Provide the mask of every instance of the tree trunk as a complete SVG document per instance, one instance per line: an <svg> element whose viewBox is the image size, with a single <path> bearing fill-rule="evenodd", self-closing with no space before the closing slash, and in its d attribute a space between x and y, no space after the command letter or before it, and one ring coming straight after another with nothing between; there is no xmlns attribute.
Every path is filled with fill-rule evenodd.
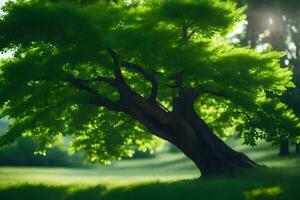
<svg viewBox="0 0 300 200"><path fill-rule="evenodd" d="M287 139L283 140L280 142L279 152L279 155L283 156L288 155L290 154L289 149L289 140Z"/></svg>
<svg viewBox="0 0 300 200"><path fill-rule="evenodd" d="M207 124L201 119L194 109L194 103L199 95L199 91L192 89L182 91L179 97L175 100L174 105L174 112L178 114L186 120L192 126L196 133L198 142L197 147L200 150L197 150L196 155L191 157L199 156L203 158L201 163L201 159L197 159L194 161L200 170L204 174L213 174L224 173L229 172L239 167L244 168L244 167L249 168L255 167L257 164L245 155L241 153L235 151L230 147L226 144L211 131Z"/></svg>
<svg viewBox="0 0 300 200"><path fill-rule="evenodd" d="M295 147L295 153L298 154L300 153L300 143L296 142Z"/></svg>
<svg viewBox="0 0 300 200"><path fill-rule="evenodd" d="M251 168L257 165L245 155L241 153L235 151L217 137L208 129L206 125L200 123L196 126L202 127L203 131L196 132L198 136L197 135L197 139L191 138L178 138L173 144L183 151L187 157L188 157L193 161L200 171L202 176L211 175L215 175L224 173L228 173L238 168Z"/></svg>
<svg viewBox="0 0 300 200"><path fill-rule="evenodd" d="M188 157L192 160L199 169L202 176L221 174L230 172L237 168L251 168L256 166L256 164L244 154L235 151L231 148L215 135L213 133L202 119L198 116L193 107L195 101L200 94L196 90L193 89L189 90L183 90L179 97L174 100L173 112L168 112L162 109L158 106L145 101L142 97L137 97L134 102L129 111L130 115L142 123L155 135L168 141L176 146Z"/></svg>

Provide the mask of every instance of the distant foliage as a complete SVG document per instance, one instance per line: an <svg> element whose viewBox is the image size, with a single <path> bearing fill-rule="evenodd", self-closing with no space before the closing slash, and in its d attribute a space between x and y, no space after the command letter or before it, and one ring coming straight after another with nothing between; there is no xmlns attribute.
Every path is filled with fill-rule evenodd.
<svg viewBox="0 0 300 200"><path fill-rule="evenodd" d="M37 150L37 145L32 139L27 137L25 138L22 137L17 139L14 143L4 147L0 149L0 166L39 166L62 167L81 167L88 166L84 162L83 158L80 154L76 154L70 155L66 150L61 147L56 146L47 150L47 154L43 155L35 154L36 148Z"/></svg>

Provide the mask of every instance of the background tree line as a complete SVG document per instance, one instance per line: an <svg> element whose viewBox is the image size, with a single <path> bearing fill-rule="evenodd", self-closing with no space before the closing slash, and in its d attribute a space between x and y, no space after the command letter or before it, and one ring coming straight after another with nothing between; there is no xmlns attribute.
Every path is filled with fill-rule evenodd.
<svg viewBox="0 0 300 200"><path fill-rule="evenodd" d="M291 88L281 97L283 101L288 104L299 117L300 115L300 6L299 1L295 0L239 0L240 4L243 6L247 5L247 21L245 31L240 36L240 40L239 44L249 46L253 48L259 48L265 51L270 47L275 50L286 52L286 56L282 58L282 65L293 68L293 82L295 83L295 87L291 89ZM289 138L283 138L279 143L279 155L286 155L290 154L289 145L291 144L295 144L295 149L296 153L299 153L299 141Z"/></svg>

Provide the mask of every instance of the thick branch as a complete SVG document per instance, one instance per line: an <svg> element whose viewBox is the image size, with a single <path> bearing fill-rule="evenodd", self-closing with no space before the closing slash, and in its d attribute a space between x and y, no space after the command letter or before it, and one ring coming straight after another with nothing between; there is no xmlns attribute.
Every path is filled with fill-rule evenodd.
<svg viewBox="0 0 300 200"><path fill-rule="evenodd" d="M101 76L97 76L96 78L90 79L76 79L79 80L83 83L87 84L87 83L102 82L106 83L114 87L116 87L116 83L114 79L109 78Z"/></svg>
<svg viewBox="0 0 300 200"><path fill-rule="evenodd" d="M170 130L165 128L169 126L164 126L160 124L160 123L150 116L146 116L148 115L140 109L139 109L135 107L131 107L130 112L132 117L142 123L147 127L150 132L159 137L169 141L173 141L171 136L170 134Z"/></svg>
<svg viewBox="0 0 300 200"><path fill-rule="evenodd" d="M111 57L113 61L114 67L115 76L117 81L122 82L124 82L124 77L123 79L122 73L120 67L120 63L118 57L116 53L113 49L109 48L108 47L107 51Z"/></svg>
<svg viewBox="0 0 300 200"><path fill-rule="evenodd" d="M161 124L168 125L174 123L174 118L173 118L171 113L169 113L159 106L158 104L152 103L148 101L139 95L133 95L132 97L132 101L134 105L136 105L139 109L143 110L144 113L158 120Z"/></svg>
<svg viewBox="0 0 300 200"><path fill-rule="evenodd" d="M192 141L196 141L197 139L194 132L193 128L184 120L180 116L176 116L171 113L164 112L159 108L153 105L151 111L149 105L143 103L139 103L131 107L130 112L131 116L141 122L154 134L173 143L175 142L174 137L180 135L184 137L180 139L182 139L186 137L193 138ZM187 134L185 135L181 133Z"/></svg>
<svg viewBox="0 0 300 200"><path fill-rule="evenodd" d="M70 83L70 84L78 89L86 92L96 98L92 99L91 98L91 103L99 106L103 106L111 110L118 111L122 111L121 104L118 103L120 102L114 102L107 98L102 96L97 90L87 85L85 81L83 80L77 79L73 77L70 77L65 80Z"/></svg>
<svg viewBox="0 0 300 200"><path fill-rule="evenodd" d="M145 70L139 65L125 61L121 63L121 65L129 69L131 69L143 75L143 76L146 80L150 81L150 82L152 86L151 90L151 94L149 98L151 100L155 101L157 97L158 89L158 84L154 73L149 73Z"/></svg>
<svg viewBox="0 0 300 200"><path fill-rule="evenodd" d="M128 85L127 84L122 74L120 66L120 62L118 58L117 54L113 49L109 48L108 47L107 51L110 55L113 61L114 65L115 81L116 87L120 94L120 101L123 106L124 107L128 108L131 100L132 91Z"/></svg>
<svg viewBox="0 0 300 200"><path fill-rule="evenodd" d="M181 90L178 97L174 98L173 107L173 112L178 113L176 114L182 115L180 114L187 111L187 108L193 108L193 106L200 93L198 89L193 88L187 89L187 88Z"/></svg>
<svg viewBox="0 0 300 200"><path fill-rule="evenodd" d="M97 76L97 77L89 81L94 82L104 82L114 87L116 87L116 83L114 79L109 78L101 76Z"/></svg>

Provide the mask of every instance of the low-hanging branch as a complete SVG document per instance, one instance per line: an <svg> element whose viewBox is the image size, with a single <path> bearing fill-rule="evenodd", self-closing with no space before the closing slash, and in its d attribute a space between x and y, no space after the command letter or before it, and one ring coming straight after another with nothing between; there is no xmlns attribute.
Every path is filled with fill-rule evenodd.
<svg viewBox="0 0 300 200"><path fill-rule="evenodd" d="M85 80L78 79L73 77L69 77L68 79L67 77L67 82L68 82L73 86L78 89L86 92L96 98L91 99L90 103L100 106L103 106L111 110L116 111L122 111L122 108L120 102L117 101L115 102L107 98L102 96L97 90L87 85Z"/></svg>

